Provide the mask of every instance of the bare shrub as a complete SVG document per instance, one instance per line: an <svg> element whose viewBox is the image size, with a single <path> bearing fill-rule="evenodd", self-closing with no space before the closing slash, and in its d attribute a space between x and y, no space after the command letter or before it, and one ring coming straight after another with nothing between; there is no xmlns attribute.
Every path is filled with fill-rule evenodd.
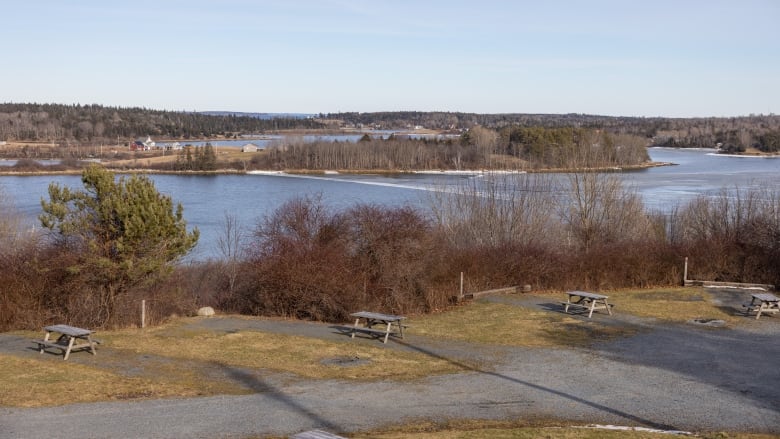
<svg viewBox="0 0 780 439"><path fill-rule="evenodd" d="M724 189L714 197L700 196L675 213L677 228L673 243L681 248L692 260L690 277L708 280L743 282L776 283L780 280L780 266L777 262L780 251L780 196L776 191L760 190L744 190L737 188L730 190Z"/></svg>
<svg viewBox="0 0 780 439"><path fill-rule="evenodd" d="M645 210L641 197L634 192L625 189L620 179L614 175L597 173L569 173L568 177L569 185L567 196L562 197L559 206L559 214L562 222L566 225L567 231L572 240L572 244L577 245L586 252L593 246L643 240L653 231L652 223Z"/></svg>
<svg viewBox="0 0 780 439"><path fill-rule="evenodd" d="M452 190L442 189L430 193L429 205L436 223L444 232L453 247L460 248L492 246L501 246L509 243L530 246L538 245L545 237L550 238L553 215L555 183L549 175L489 175L484 178L474 178Z"/></svg>
<svg viewBox="0 0 780 439"><path fill-rule="evenodd" d="M23 159L18 159L16 163L12 167L13 171L26 172L32 172L46 170L47 168L45 165L33 159L25 158L21 158Z"/></svg>
<svg viewBox="0 0 780 439"><path fill-rule="evenodd" d="M426 220L413 209L360 205L339 213L332 213L327 210L319 197L304 197L288 201L258 225L250 251L251 277L226 304L236 311L253 314L276 315L327 321L345 321L349 313L361 308L391 312L422 312L441 305L446 299L438 298L428 280L435 271L430 269L436 241Z"/></svg>

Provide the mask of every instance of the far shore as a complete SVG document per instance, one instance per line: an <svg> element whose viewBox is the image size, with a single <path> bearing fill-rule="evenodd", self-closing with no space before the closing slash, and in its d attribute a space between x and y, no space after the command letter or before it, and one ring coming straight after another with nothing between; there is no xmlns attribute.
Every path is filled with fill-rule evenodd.
<svg viewBox="0 0 780 439"><path fill-rule="evenodd" d="M672 166L677 164L669 162L650 162L637 165L596 167L592 168L557 168L535 169L476 169L470 170L436 169L421 170L367 169L316 170L306 169L268 170L257 169L251 170L218 169L213 171L186 171L164 170L145 168L114 168L110 166L105 167L116 174L159 174L182 175L243 175L262 174L273 175L284 174L301 175L305 174L314 175L335 175L348 174L359 175L373 174L392 175L415 174L446 175L524 174L531 173L564 173L587 172L618 172L639 170L663 166ZM17 171L10 167L0 166L0 176L30 176L53 175L78 175L82 174L82 169Z"/></svg>

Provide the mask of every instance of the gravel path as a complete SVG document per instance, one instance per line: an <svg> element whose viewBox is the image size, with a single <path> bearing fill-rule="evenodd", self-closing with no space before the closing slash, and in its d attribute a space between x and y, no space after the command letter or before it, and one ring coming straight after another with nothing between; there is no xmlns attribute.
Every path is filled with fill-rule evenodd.
<svg viewBox="0 0 780 439"><path fill-rule="evenodd" d="M780 434L780 316L749 322L739 329L697 327L688 324L666 325L619 315L611 317L593 315L595 322L641 326L638 335L599 343L588 348L542 349L479 347L456 343L438 343L411 334L405 340L388 343L387 349L412 349L457 363L478 356L488 362L495 361L489 370L478 370L404 383L386 382L359 383L338 381L291 380L283 376L222 366L222 373L258 392L252 395L82 404L33 409L0 409L0 438L201 438L287 435L314 428L343 433L426 419L552 419L569 422L627 425L691 431L754 431ZM251 328L345 340L337 328L327 325L281 321L220 318L199 321L197 325L227 331ZM0 351L11 351L21 340L0 334ZM528 298L515 300L518 305L544 308L544 301ZM356 339L357 343L379 343L375 340Z"/></svg>

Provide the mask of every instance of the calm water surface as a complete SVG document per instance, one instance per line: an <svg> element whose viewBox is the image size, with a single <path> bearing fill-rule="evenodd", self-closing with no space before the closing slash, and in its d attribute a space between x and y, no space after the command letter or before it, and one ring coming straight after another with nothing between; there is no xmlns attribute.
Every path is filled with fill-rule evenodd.
<svg viewBox="0 0 780 439"><path fill-rule="evenodd" d="M185 217L190 227L197 227L201 232L201 239L191 258L202 259L220 256L216 246L226 214L234 215L247 230L251 230L263 216L270 213L287 200L300 195L322 196L325 203L335 208L341 208L360 203L374 203L393 206L411 205L426 208L431 191L457 185L473 177L460 175L417 175L395 176L365 175L326 175L317 177L265 175L225 175L205 176L151 175L159 191L183 204ZM734 157L715 155L713 150L687 150L660 148L653 148L648 151L654 161L678 163L677 165L620 173L628 186L636 189L643 197L649 209L667 210L700 194L715 194L723 188L768 186L780 191L780 158ZM16 209L25 216L29 228L39 227L36 217L40 212L40 198L47 198L47 187L51 181L74 188L82 188L79 176L0 176L0 189L11 198ZM488 180L493 177L483 176L478 178Z"/></svg>

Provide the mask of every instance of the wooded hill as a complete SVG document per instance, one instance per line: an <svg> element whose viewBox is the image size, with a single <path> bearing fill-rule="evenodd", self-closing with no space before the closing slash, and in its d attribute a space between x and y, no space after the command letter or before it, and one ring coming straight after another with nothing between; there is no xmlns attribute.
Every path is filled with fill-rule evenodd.
<svg viewBox="0 0 780 439"><path fill-rule="evenodd" d="M653 146L722 148L729 151L740 152L752 147L765 152L780 152L780 116L774 114L724 118L709 117L704 118L622 117L576 114L485 114L446 112L406 112L345 113L333 113L321 117L339 121L348 126L388 129L409 129L417 126L434 130L457 131L470 128L477 125L496 130L510 126L557 128L589 128L605 130L614 134L629 134L649 139Z"/></svg>
<svg viewBox="0 0 780 439"><path fill-rule="evenodd" d="M631 135L648 139L648 144L659 146L686 147L719 147L725 151L740 152L753 148L765 152L780 152L780 115L755 115L726 118L702 118L620 117L577 114L487 114L444 112L420 112L406 111L392 112L320 114L315 118L303 118L299 116L262 118L240 113L212 114L92 105L33 104L1 103L0 108L0 141L36 141L74 143L85 145L103 143L121 143L143 136L174 139L206 138L219 136L232 137L244 134L257 134L281 130L351 128L403 130L419 127L440 131L462 133L476 126L498 131L509 127L580 128L602 130L615 135Z"/></svg>
<svg viewBox="0 0 780 439"><path fill-rule="evenodd" d="M84 144L99 142L116 142L121 143L144 136L149 136L176 139L203 138L219 136L237 136L243 134L256 134L274 130L293 129L312 129L323 128L322 124L311 119L296 117L265 119L254 117L230 115L210 115L192 112L178 112L136 108L109 107L97 105L25 104L3 103L0 107L0 140L31 141L72 141Z"/></svg>

